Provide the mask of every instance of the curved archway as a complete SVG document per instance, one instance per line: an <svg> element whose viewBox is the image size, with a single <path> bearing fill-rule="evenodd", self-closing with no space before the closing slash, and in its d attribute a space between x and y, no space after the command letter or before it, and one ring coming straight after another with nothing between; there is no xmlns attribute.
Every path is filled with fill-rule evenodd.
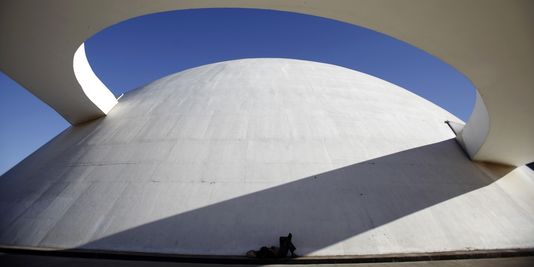
<svg viewBox="0 0 534 267"><path fill-rule="evenodd" d="M453 3L448 1L429 1L413 0L409 2L367 1L350 2L340 1L271 1L267 2L253 1L205 1L183 2L154 1L148 6L143 3L133 4L126 1L117 0L104 3L33 3L28 6L25 2L9 1L4 3L0 30L5 36L0 55L4 60L1 67L9 75L55 109L70 122L76 124L105 114L83 93L72 70L72 56L86 38L108 26L132 17L169 10L209 7L246 7L279 10L310 14L343 21L375 30L405 41L434 55L455 67L472 80L479 92L479 105L484 104L485 108L476 109L463 132L472 134L460 134L472 159L515 165L520 165L533 160L534 146L526 146L534 134L534 124L530 117L534 110L529 100L534 99L534 91L525 89L534 84L534 77L529 73L534 67L534 53L531 48L534 44L534 34L531 30L533 3L525 1ZM488 121L488 130L481 128L485 125L480 119ZM19 23L22 13L26 14L24 23ZM50 73L45 77L41 74L45 69ZM31 44L41 44L36 50ZM468 131L471 127L477 131Z"/></svg>
<svg viewBox="0 0 534 267"><path fill-rule="evenodd" d="M408 44L380 33L350 24L325 18L289 12L257 9L215 8L217 9L193 9L164 12L136 17L109 27L90 37L85 43L88 59L96 74L116 96L172 73L212 63L245 58L288 58L332 64L373 75L407 89L455 114L464 121L468 119L475 102L476 91L468 79L449 65L421 50Z"/></svg>

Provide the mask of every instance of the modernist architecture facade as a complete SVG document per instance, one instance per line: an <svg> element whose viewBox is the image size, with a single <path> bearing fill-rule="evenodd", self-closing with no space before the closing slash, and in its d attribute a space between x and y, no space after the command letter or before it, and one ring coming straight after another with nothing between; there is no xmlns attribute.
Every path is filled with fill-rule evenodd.
<svg viewBox="0 0 534 267"><path fill-rule="evenodd" d="M534 42L532 1L471 1L467 3L444 1L166 1L136 2L118 0L105 2L33 1L6 1L0 4L0 68L74 125L5 174L0 181L0 245L65 249L73 248L208 255L234 255L273 242L273 238L291 231L300 253L307 255L348 255L493 249L533 248L534 242L534 173L523 165L534 160L533 97ZM374 29L412 44L448 62L472 80L478 91L474 114L455 134L444 121L460 122L455 116L397 86L361 73L321 63L276 59L254 59L217 63L171 75L116 99L92 71L85 55L83 41L101 29L131 17L167 10L206 7L253 7L299 12L332 18Z"/></svg>
<svg viewBox="0 0 534 267"><path fill-rule="evenodd" d="M0 181L2 211L0 241L2 245L67 249L77 248L103 250L205 255L243 255L247 250L276 242L276 237L292 232L300 254L322 256L453 251L469 249L505 249L534 247L534 215L528 211L534 210L533 172L524 166L502 180L470 160L455 139L455 134L444 121L462 122L448 112L404 89L369 75L327 64L285 59L247 59L212 64L177 73L125 94L106 117L70 128L4 175Z"/></svg>

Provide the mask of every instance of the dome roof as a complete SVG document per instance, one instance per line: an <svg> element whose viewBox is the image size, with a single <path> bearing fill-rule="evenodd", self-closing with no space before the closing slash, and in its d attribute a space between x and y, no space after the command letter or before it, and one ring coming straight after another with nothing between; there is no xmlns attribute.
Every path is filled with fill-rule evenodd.
<svg viewBox="0 0 534 267"><path fill-rule="evenodd" d="M124 95L107 117L82 125L71 127L3 176L0 185L3 212L0 221L0 243L11 245L195 254L242 254L248 250L277 242L278 236L292 232L299 253L317 255L362 254L452 250L472 245L461 227L455 232L439 223L394 223L387 227L383 226L411 214L488 184L490 180L463 154L445 120L461 121L441 108L397 86L366 74L332 65L290 59L245 59L206 65L168 76ZM480 217L499 225L498 219L489 212ZM419 229L428 230L425 236L416 235ZM447 243L451 235L456 244ZM452 207L458 210L464 209L461 205Z"/></svg>

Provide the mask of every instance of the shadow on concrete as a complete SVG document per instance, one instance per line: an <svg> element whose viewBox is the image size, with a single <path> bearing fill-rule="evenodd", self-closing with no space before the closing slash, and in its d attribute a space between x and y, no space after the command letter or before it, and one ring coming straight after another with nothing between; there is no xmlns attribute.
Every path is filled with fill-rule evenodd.
<svg viewBox="0 0 534 267"><path fill-rule="evenodd" d="M182 254L241 255L249 249L276 243L277 237L292 232L299 254L314 252L431 206L490 184L494 181L467 158L454 140L445 141L393 154L334 170L218 203L149 223L88 243L79 248L86 249L173 253ZM368 246L377 245L370 240Z"/></svg>

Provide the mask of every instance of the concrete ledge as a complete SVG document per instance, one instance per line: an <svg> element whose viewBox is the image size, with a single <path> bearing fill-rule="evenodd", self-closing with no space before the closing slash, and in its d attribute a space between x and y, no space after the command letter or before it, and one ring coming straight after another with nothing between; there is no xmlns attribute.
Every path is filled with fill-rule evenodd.
<svg viewBox="0 0 534 267"><path fill-rule="evenodd" d="M471 250L422 253L385 254L359 255L312 257L306 256L296 258L274 259L261 259L249 258L242 256L196 255L188 255L138 252L93 250L85 249L70 249L64 250L52 248L34 247L0 246L0 252L8 254L47 256L59 257L100 259L117 260L140 261L167 262L194 263L212 263L235 264L324 264L347 263L376 263L399 262L433 261L448 260L473 259L501 258L534 256L534 248L522 249Z"/></svg>

